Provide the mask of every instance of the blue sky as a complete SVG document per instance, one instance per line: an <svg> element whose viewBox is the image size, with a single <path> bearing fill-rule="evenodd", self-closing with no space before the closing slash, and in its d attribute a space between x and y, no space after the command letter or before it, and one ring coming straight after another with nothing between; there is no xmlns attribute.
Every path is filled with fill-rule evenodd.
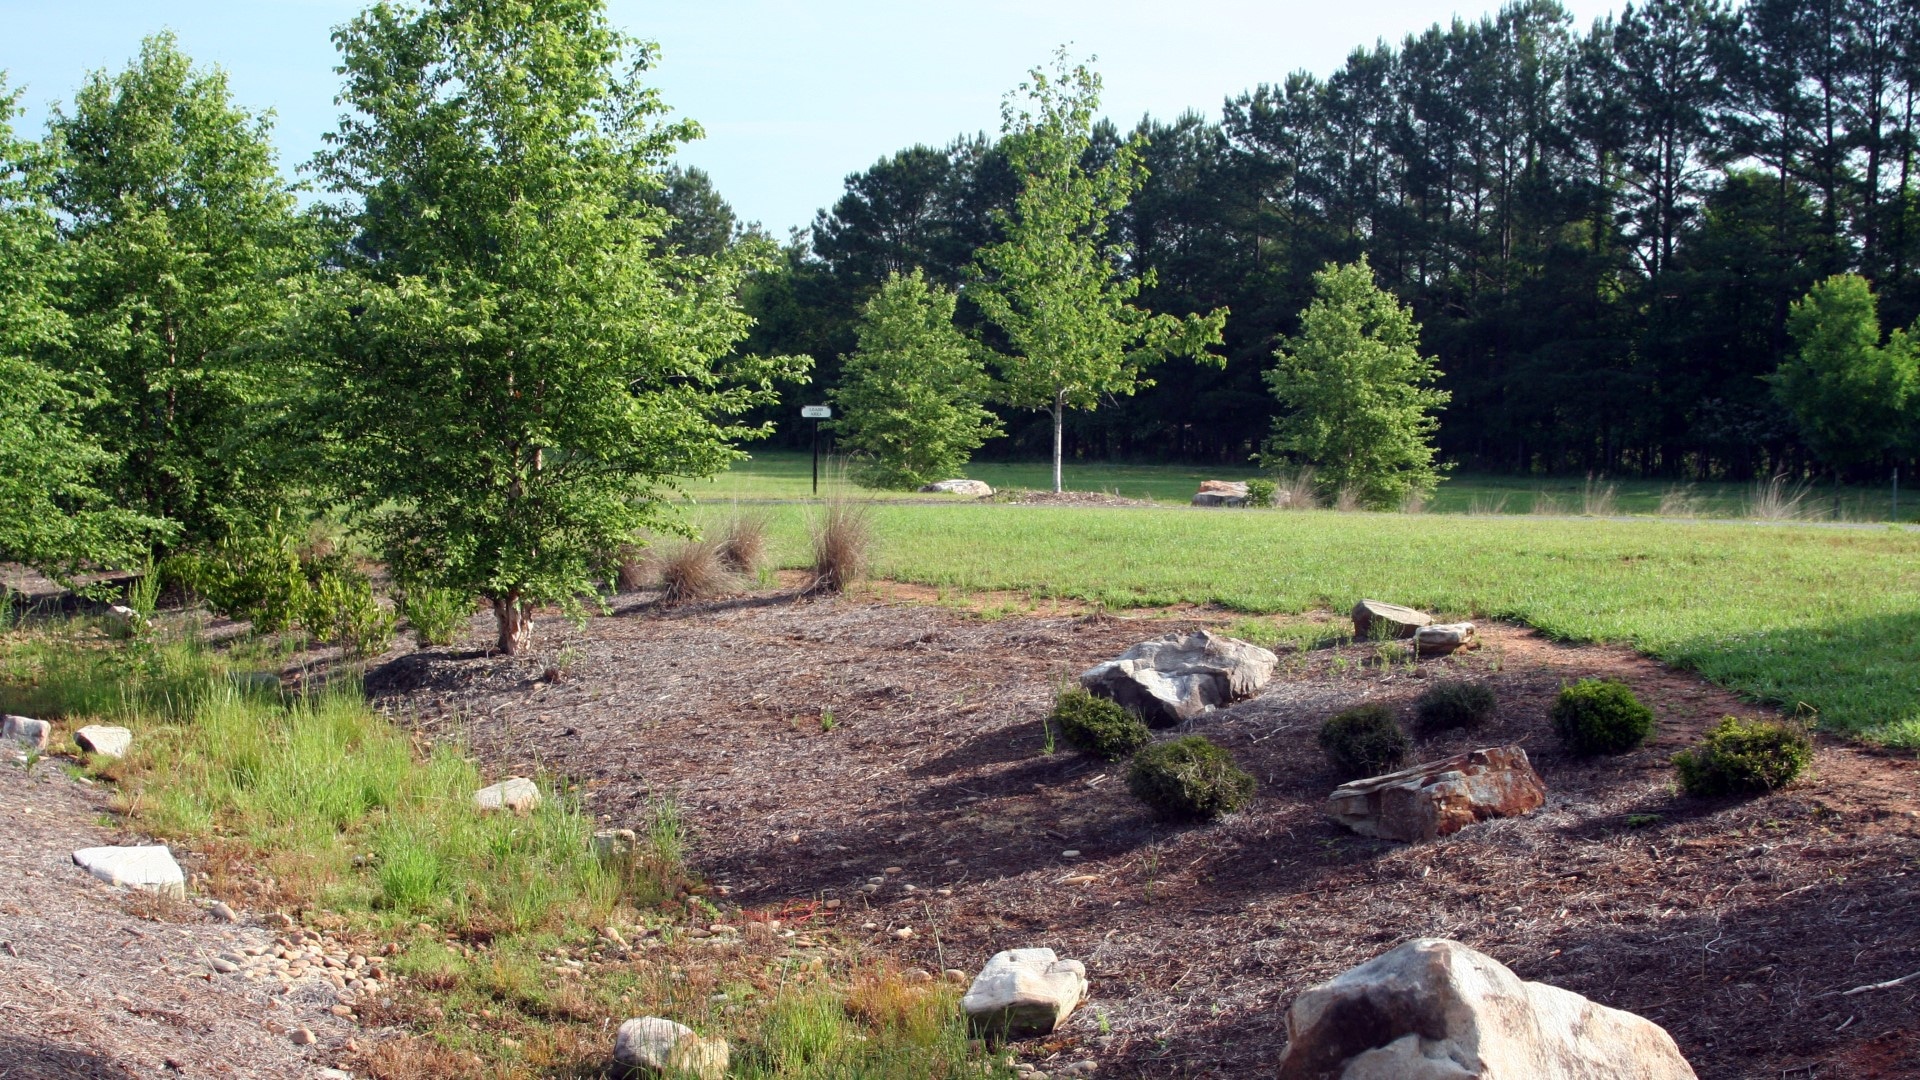
<svg viewBox="0 0 1920 1080"><path fill-rule="evenodd" d="M1214 0L975 0L967 5L859 0L801 3L766 0L609 0L612 17L623 29L661 43L663 57L655 78L670 106L704 125L708 138L683 150L682 161L705 168L741 215L783 235L839 196L845 175L913 142L940 144L963 132L996 130L1001 96L1062 43L1078 56L1098 55L1107 115L1128 126L1146 112L1169 119L1190 107L1216 117L1222 99L1301 68L1326 75L1355 47L1460 16L1474 19L1497 8L1495 0L1452 6L1432 0L1355 0L1328 2ZM360 0L0 0L0 64L12 86L25 85L23 133L38 133L50 101L67 100L87 70L123 67L145 34L170 27L193 58L225 67L241 105L274 111L282 165L290 171L310 155L337 118L330 30L360 10ZM1603 0L1569 2L1581 26L1618 8Z"/></svg>

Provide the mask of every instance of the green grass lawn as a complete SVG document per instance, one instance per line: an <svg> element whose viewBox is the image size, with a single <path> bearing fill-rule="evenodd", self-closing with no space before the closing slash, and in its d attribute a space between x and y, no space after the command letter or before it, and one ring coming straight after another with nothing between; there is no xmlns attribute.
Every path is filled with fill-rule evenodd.
<svg viewBox="0 0 1920 1080"><path fill-rule="evenodd" d="M1613 513L1627 515L1659 514L1663 498L1674 495L1668 510L1678 516L1739 518L1747 516L1755 485L1731 483L1678 484L1665 481L1522 477L1488 474L1461 474L1441 484L1428 510L1439 513L1528 514L1534 511L1579 515L1589 509L1589 495L1594 496L1593 510L1606 510L1599 500L1610 492ZM1204 479L1245 480L1262 474L1253 466L1140 465L1105 463L1067 463L1063 485L1070 490L1103 492L1167 503L1186 504ZM809 454L786 451L755 451L753 458L711 481L696 482L688 491L698 501L806 499L812 496L812 460ZM1046 462L974 462L964 474L1001 488L1051 489L1051 464ZM1891 489L1844 488L1840 497L1841 518L1858 521L1885 521L1891 517ZM849 493L868 499L947 498L903 492L880 492L861 490L845 480L844 464L838 459L822 458L820 494ZM1805 517L1832 517L1833 489L1808 490L1801 503ZM1920 520L1920 491L1902 495L1900 519ZM1671 505L1684 496L1686 506Z"/></svg>
<svg viewBox="0 0 1920 1080"><path fill-rule="evenodd" d="M1827 728L1899 746L1920 748L1920 534L1897 530L1491 516L1031 507L999 505L914 506L874 504L877 575L956 590L1012 590L1127 607L1191 602L1262 615L1345 609L1363 596L1410 604L1444 615L1521 620L1559 638L1624 643L1771 704L1814 710ZM768 507L779 557L785 565L802 565L809 506Z"/></svg>

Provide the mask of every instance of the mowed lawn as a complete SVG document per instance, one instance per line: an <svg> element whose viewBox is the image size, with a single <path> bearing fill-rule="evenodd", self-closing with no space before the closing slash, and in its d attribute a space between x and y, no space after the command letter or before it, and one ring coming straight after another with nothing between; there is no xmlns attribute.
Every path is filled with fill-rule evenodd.
<svg viewBox="0 0 1920 1080"><path fill-rule="evenodd" d="M869 507L876 532L875 571L880 577L959 590L1003 590L1096 602L1119 608L1195 602L1262 616L1345 609L1363 596L1414 605L1448 617L1516 619L1562 639L1623 643L1775 705L1816 715L1824 728L1902 747L1920 747L1920 534L1886 527L1850 528L1493 516L1037 507L1010 505L897 505L879 502ZM769 506L778 556L785 566L803 565L806 529L820 511L808 506ZM708 507L697 516L715 519L730 511Z"/></svg>

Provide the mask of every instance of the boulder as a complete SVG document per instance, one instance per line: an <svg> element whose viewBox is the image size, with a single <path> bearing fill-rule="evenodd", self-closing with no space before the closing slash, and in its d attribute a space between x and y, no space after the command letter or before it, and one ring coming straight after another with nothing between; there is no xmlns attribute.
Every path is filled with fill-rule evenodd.
<svg viewBox="0 0 1920 1080"><path fill-rule="evenodd" d="M1652 1080L1693 1080L1695 1074L1666 1030L1637 1015L1597 1004L1569 991L1521 979L1493 959L1451 940L1415 939L1298 995L1287 1016L1289 1044L1278 1066L1278 1080Z"/></svg>
<svg viewBox="0 0 1920 1080"><path fill-rule="evenodd" d="M1351 612L1355 639L1370 640L1389 638L1405 638L1413 636L1419 628L1433 623L1433 617L1417 610L1376 600L1362 599Z"/></svg>
<svg viewBox="0 0 1920 1080"><path fill-rule="evenodd" d="M110 605L102 620L109 635L116 638L129 638L137 636L149 626L149 620L133 608L123 605Z"/></svg>
<svg viewBox="0 0 1920 1080"><path fill-rule="evenodd" d="M703 1038L686 1026L657 1016L627 1019L617 1030L613 1057L617 1075L696 1077L700 1080L720 1080L728 1069L730 1052L727 1042L720 1038Z"/></svg>
<svg viewBox="0 0 1920 1080"><path fill-rule="evenodd" d="M1508 746L1482 749L1341 785L1332 792L1325 812L1338 823L1362 835L1397 841L1422 841L1448 835L1468 825L1491 818L1523 815L1545 804L1545 788L1522 747Z"/></svg>
<svg viewBox="0 0 1920 1080"><path fill-rule="evenodd" d="M1415 650L1418 656L1444 656L1461 649L1473 649L1478 647L1474 625L1471 621L1453 624L1433 624L1420 627L1413 634Z"/></svg>
<svg viewBox="0 0 1920 1080"><path fill-rule="evenodd" d="M474 803L477 809L483 811L511 810L515 812L527 812L540 805L541 795L537 785L527 778L513 777L480 790L474 794Z"/></svg>
<svg viewBox="0 0 1920 1080"><path fill-rule="evenodd" d="M1184 635L1177 633L1135 645L1116 660L1104 662L1082 673L1079 681L1089 692L1109 698L1139 713L1149 726L1166 727L1201 715L1211 708L1252 694L1267 682L1278 662L1274 653L1243 641L1202 631Z"/></svg>
<svg viewBox="0 0 1920 1080"><path fill-rule="evenodd" d="M1207 480L1202 482L1198 491L1191 500L1193 506L1245 506L1248 495L1248 485L1244 482Z"/></svg>
<svg viewBox="0 0 1920 1080"><path fill-rule="evenodd" d="M122 726L89 725L74 732L75 743L84 751L106 757L123 758L130 747L132 733Z"/></svg>
<svg viewBox="0 0 1920 1080"><path fill-rule="evenodd" d="M1062 1024L1085 997L1088 984L1084 967L1078 960L1059 960L1051 948L1005 950L993 956L972 982L961 1002L971 1033L1001 1039L1010 1039L1049 1034Z"/></svg>
<svg viewBox="0 0 1920 1080"><path fill-rule="evenodd" d="M0 738L15 744L20 748L36 752L46 750L53 726L47 721L20 716L6 715L0 722Z"/></svg>
<svg viewBox="0 0 1920 1080"><path fill-rule="evenodd" d="M177 898L185 897L185 875L165 845L95 847L74 851L72 860L95 877L112 885L141 889Z"/></svg>
<svg viewBox="0 0 1920 1080"><path fill-rule="evenodd" d="M968 479L950 479L927 484L918 489L922 493L938 493L955 494L981 498L990 497L994 494L994 489L989 485L981 481Z"/></svg>
<svg viewBox="0 0 1920 1080"><path fill-rule="evenodd" d="M620 861L629 860L635 857L639 849L639 838L635 830L627 828L596 831L592 839L593 852L602 860Z"/></svg>

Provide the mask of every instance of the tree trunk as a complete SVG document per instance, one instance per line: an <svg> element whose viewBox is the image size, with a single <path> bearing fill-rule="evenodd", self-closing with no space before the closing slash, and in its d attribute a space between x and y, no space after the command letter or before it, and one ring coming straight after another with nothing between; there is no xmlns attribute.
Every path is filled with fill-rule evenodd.
<svg viewBox="0 0 1920 1080"><path fill-rule="evenodd" d="M518 655L531 644L532 616L532 606L522 602L517 592L494 598L492 604L498 627L497 650L506 655Z"/></svg>
<svg viewBox="0 0 1920 1080"><path fill-rule="evenodd" d="M1053 492L1058 493L1063 491L1062 478L1064 393L1058 393L1052 410L1053 428Z"/></svg>

